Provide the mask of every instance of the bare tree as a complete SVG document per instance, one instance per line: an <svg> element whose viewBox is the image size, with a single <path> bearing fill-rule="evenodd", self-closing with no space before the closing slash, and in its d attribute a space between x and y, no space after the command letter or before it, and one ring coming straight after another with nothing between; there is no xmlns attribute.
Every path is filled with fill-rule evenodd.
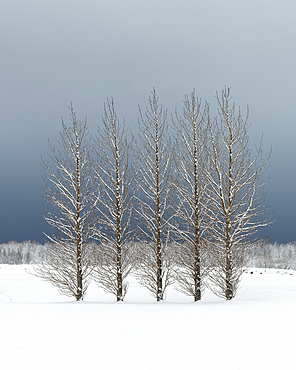
<svg viewBox="0 0 296 370"><path fill-rule="evenodd" d="M222 92L221 98L217 95L218 109L220 122L216 121L209 126L211 145L210 158L214 171L207 171L209 186L209 196L211 200L211 205L208 209L208 215L212 222L211 233L212 241L211 245L214 264L210 277L214 285L211 286L215 294L228 300L235 296L242 273L242 269L246 262L246 253L255 244L250 242L250 237L256 233L260 227L270 224L270 219L266 218L267 209L264 204L264 186L267 182L260 179L268 167L269 154L266 159L262 159L262 152L263 138L260 143L253 156L248 146L250 142L247 133L249 126L247 122L249 114L243 119L240 109L236 115L234 104L230 105L231 97L229 88L225 88Z"/></svg>
<svg viewBox="0 0 296 370"><path fill-rule="evenodd" d="M45 251L43 256L35 267L35 274L55 286L63 295L75 297L77 301L82 300L85 294L90 281L90 275L92 271L92 252L88 242L92 236L92 213L94 205L92 201L92 194L93 182L91 174L90 139L88 138L87 123L86 119L78 122L72 104L69 106L72 125L67 127L62 119L62 126L61 139L58 151L49 142L51 164L41 161L45 172L45 199L50 203L45 212L45 219L54 230L52 235L46 235L51 243Z"/></svg>
<svg viewBox="0 0 296 370"><path fill-rule="evenodd" d="M100 242L99 249L99 256L95 270L95 278L99 286L103 287L104 290L115 295L118 301L122 301L127 291L128 283L127 285L126 278L130 271L132 266L132 261L134 257L131 248L131 220L133 212L133 193L132 184L134 176L133 176L130 164L131 144L128 140L127 135L127 130L124 123L120 124L117 118L114 102L112 96L104 105L103 128L98 130L98 135L95 148L98 160L95 170L95 175L98 180L100 192L97 202L97 226L96 235Z"/></svg>
<svg viewBox="0 0 296 370"><path fill-rule="evenodd" d="M207 103L205 106L205 111L202 111L201 102L195 95L194 89L190 96L185 95L182 117L178 115L176 110L173 120L174 127L176 131L176 157L175 164L178 171L178 175L177 179L174 183L176 190L176 198L175 213L178 220L177 224L173 226L178 243L176 243L177 268L175 277L179 285L178 290L186 294L194 297L194 301L200 300L204 286L204 281L206 276L207 264L206 251L203 240L207 224L205 218L205 214L204 209L207 205L207 198L205 192L207 185L207 178L205 172L205 168L208 164L206 147L207 139L207 133L205 127L204 117L208 107Z"/></svg>
<svg viewBox="0 0 296 370"><path fill-rule="evenodd" d="M139 227L141 240L137 245L138 268L135 273L140 283L149 289L158 301L163 300L165 291L167 287L171 282L172 265L171 262L168 243L169 233L168 225L169 201L171 189L171 183L170 179L171 171L171 162L170 145L167 120L167 112L162 110L162 106L158 107L158 98L154 88L149 99L149 105L144 115L139 107L139 131L140 145L137 146L137 155L138 171L137 181L138 189L140 193L137 198L138 203L137 212L141 223Z"/></svg>

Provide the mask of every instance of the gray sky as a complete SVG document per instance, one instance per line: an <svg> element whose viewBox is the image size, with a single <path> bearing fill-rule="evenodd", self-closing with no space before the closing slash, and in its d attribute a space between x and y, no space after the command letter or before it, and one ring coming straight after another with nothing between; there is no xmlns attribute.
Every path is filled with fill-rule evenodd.
<svg viewBox="0 0 296 370"><path fill-rule="evenodd" d="M125 117L128 127L137 129L138 104L145 108L153 85L164 105L171 113L177 105L181 109L184 95L196 89L197 96L212 103L212 114L216 114L215 93L226 85L232 87L233 100L245 113L247 104L250 108L250 137L253 146L264 132L266 152L272 146L271 180L267 188L266 203L272 208L276 222L261 232L279 242L296 241L296 164L296 129L294 108L296 99L296 2L289 0L219 0L107 0L49 0L2 0L0 15L0 144L1 172L0 241L32 239L42 241L42 233L47 227L38 209L42 210L41 188L42 184L41 155L45 157L48 150L47 138L55 143L61 128L61 115L67 120L69 102L72 101L79 118L88 117L90 132L94 134L100 121L104 102L107 96L114 95L119 119Z"/></svg>

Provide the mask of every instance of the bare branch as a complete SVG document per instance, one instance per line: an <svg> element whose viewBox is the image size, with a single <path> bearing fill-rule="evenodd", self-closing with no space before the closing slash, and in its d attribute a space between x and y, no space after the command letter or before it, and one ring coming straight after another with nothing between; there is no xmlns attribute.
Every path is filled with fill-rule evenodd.
<svg viewBox="0 0 296 370"><path fill-rule="evenodd" d="M99 194L96 207L97 221L96 238L100 241L99 250L99 256L95 270L95 280L105 291L114 294L118 301L122 301L127 291L128 284L125 280L131 269L133 264L134 255L131 248L131 223L133 211L133 194L132 185L134 177L129 161L131 152L131 142L128 141L127 134L127 130L124 123L120 124L117 118L113 97L104 103L104 110L105 114L102 118L103 127L98 129L98 136L95 142L95 150L97 157L97 164L95 170L95 175L98 181L99 187Z"/></svg>
<svg viewBox="0 0 296 370"><path fill-rule="evenodd" d="M137 245L137 255L138 259L137 268L135 274L141 284L148 288L158 301L163 300L165 291L168 285L172 283L172 263L168 245L169 234L168 221L168 214L170 210L171 180L171 157L169 135L168 135L167 112L158 106L158 98L153 88L149 101L149 105L144 114L139 107L139 133L140 145L137 145L137 154L136 159L138 166L138 175L136 181L138 188L141 193L136 197L138 206L136 210L140 224L139 229L141 240Z"/></svg>
<svg viewBox="0 0 296 370"><path fill-rule="evenodd" d="M93 235L92 216L94 205L92 201L92 192L94 181L91 174L90 139L87 138L87 120L78 121L71 102L69 109L72 125L68 127L62 122L61 140L59 144L60 150L56 150L49 142L51 165L41 161L44 169L45 191L44 195L50 206L47 208L44 216L46 220L53 228L53 235L46 235L51 243L42 259L40 258L35 268L35 274L58 288L61 293L68 296L73 296L78 300L82 300L89 284L92 270L93 255L90 246L90 241Z"/></svg>
<svg viewBox="0 0 296 370"><path fill-rule="evenodd" d="M268 168L269 154L266 159L262 159L262 138L253 157L248 147L249 139L247 135L248 127L248 112L244 120L240 111L236 114L234 105L230 105L231 97L229 88L225 88L220 98L217 93L218 110L220 121L209 125L211 149L209 152L211 161L214 171L206 170L209 186L206 193L211 200L211 206L207 210L207 215L214 225L211 229L211 250L214 266L211 271L210 278L213 284L209 287L219 296L229 300L235 296L244 266L246 262L246 252L250 247L250 237L256 233L258 229L271 223L271 219L265 216L268 210L264 205L264 186L267 181L261 181L262 176Z"/></svg>

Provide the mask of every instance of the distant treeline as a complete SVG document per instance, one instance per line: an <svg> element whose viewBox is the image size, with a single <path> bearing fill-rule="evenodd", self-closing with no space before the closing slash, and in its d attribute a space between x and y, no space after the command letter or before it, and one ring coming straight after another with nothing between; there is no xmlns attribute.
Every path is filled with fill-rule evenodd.
<svg viewBox="0 0 296 370"><path fill-rule="evenodd" d="M45 248L47 248L47 244L43 245L35 241L28 240L23 242L19 243L15 241L10 241L6 243L0 245L0 264L10 264L14 265L27 264L33 264L37 256L41 255Z"/></svg>
<svg viewBox="0 0 296 370"><path fill-rule="evenodd" d="M247 265L248 267L263 268L288 269L296 270L296 241L285 244L280 244L276 243L264 242L257 248L251 252L251 257L249 262Z"/></svg>
<svg viewBox="0 0 296 370"><path fill-rule="evenodd" d="M264 242L257 248L251 252L250 260L247 266L249 267L262 268L291 269L296 270L296 242L290 242L286 244L280 244L276 243ZM50 246L50 243L43 244L33 241L28 240L20 243L13 241L9 241L8 243L0 244L0 264L9 264L13 265L28 264L34 264L37 257L42 256L44 250Z"/></svg>

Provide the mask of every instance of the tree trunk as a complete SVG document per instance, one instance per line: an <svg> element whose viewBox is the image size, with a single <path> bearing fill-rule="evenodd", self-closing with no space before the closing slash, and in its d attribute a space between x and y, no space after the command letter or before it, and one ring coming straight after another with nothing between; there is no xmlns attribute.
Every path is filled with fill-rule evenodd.
<svg viewBox="0 0 296 370"><path fill-rule="evenodd" d="M157 301L159 301L163 300L163 296L162 275L162 261L161 238L161 231L160 208L160 197L159 174L159 159L158 136L158 123L156 126L156 208L157 214L156 212L157 233Z"/></svg>
<svg viewBox="0 0 296 370"><path fill-rule="evenodd" d="M80 239L78 239L77 244L77 287L76 300L78 301L82 300L83 296L83 285L82 280L83 282L82 275L82 271L81 256Z"/></svg>
<svg viewBox="0 0 296 370"><path fill-rule="evenodd" d="M201 300L201 285L200 266L200 253L199 248L196 248L195 253L195 263L194 268L195 266L194 277L194 285L195 289L194 294L194 300L195 302Z"/></svg>
<svg viewBox="0 0 296 370"><path fill-rule="evenodd" d="M226 300L231 300L233 297L234 293L232 281L232 266L231 249L229 245L227 245L226 250L226 266L225 277L226 289L225 294Z"/></svg>
<svg viewBox="0 0 296 370"><path fill-rule="evenodd" d="M121 247L120 243L117 247L117 301L123 301L123 287L122 270L121 252Z"/></svg>

